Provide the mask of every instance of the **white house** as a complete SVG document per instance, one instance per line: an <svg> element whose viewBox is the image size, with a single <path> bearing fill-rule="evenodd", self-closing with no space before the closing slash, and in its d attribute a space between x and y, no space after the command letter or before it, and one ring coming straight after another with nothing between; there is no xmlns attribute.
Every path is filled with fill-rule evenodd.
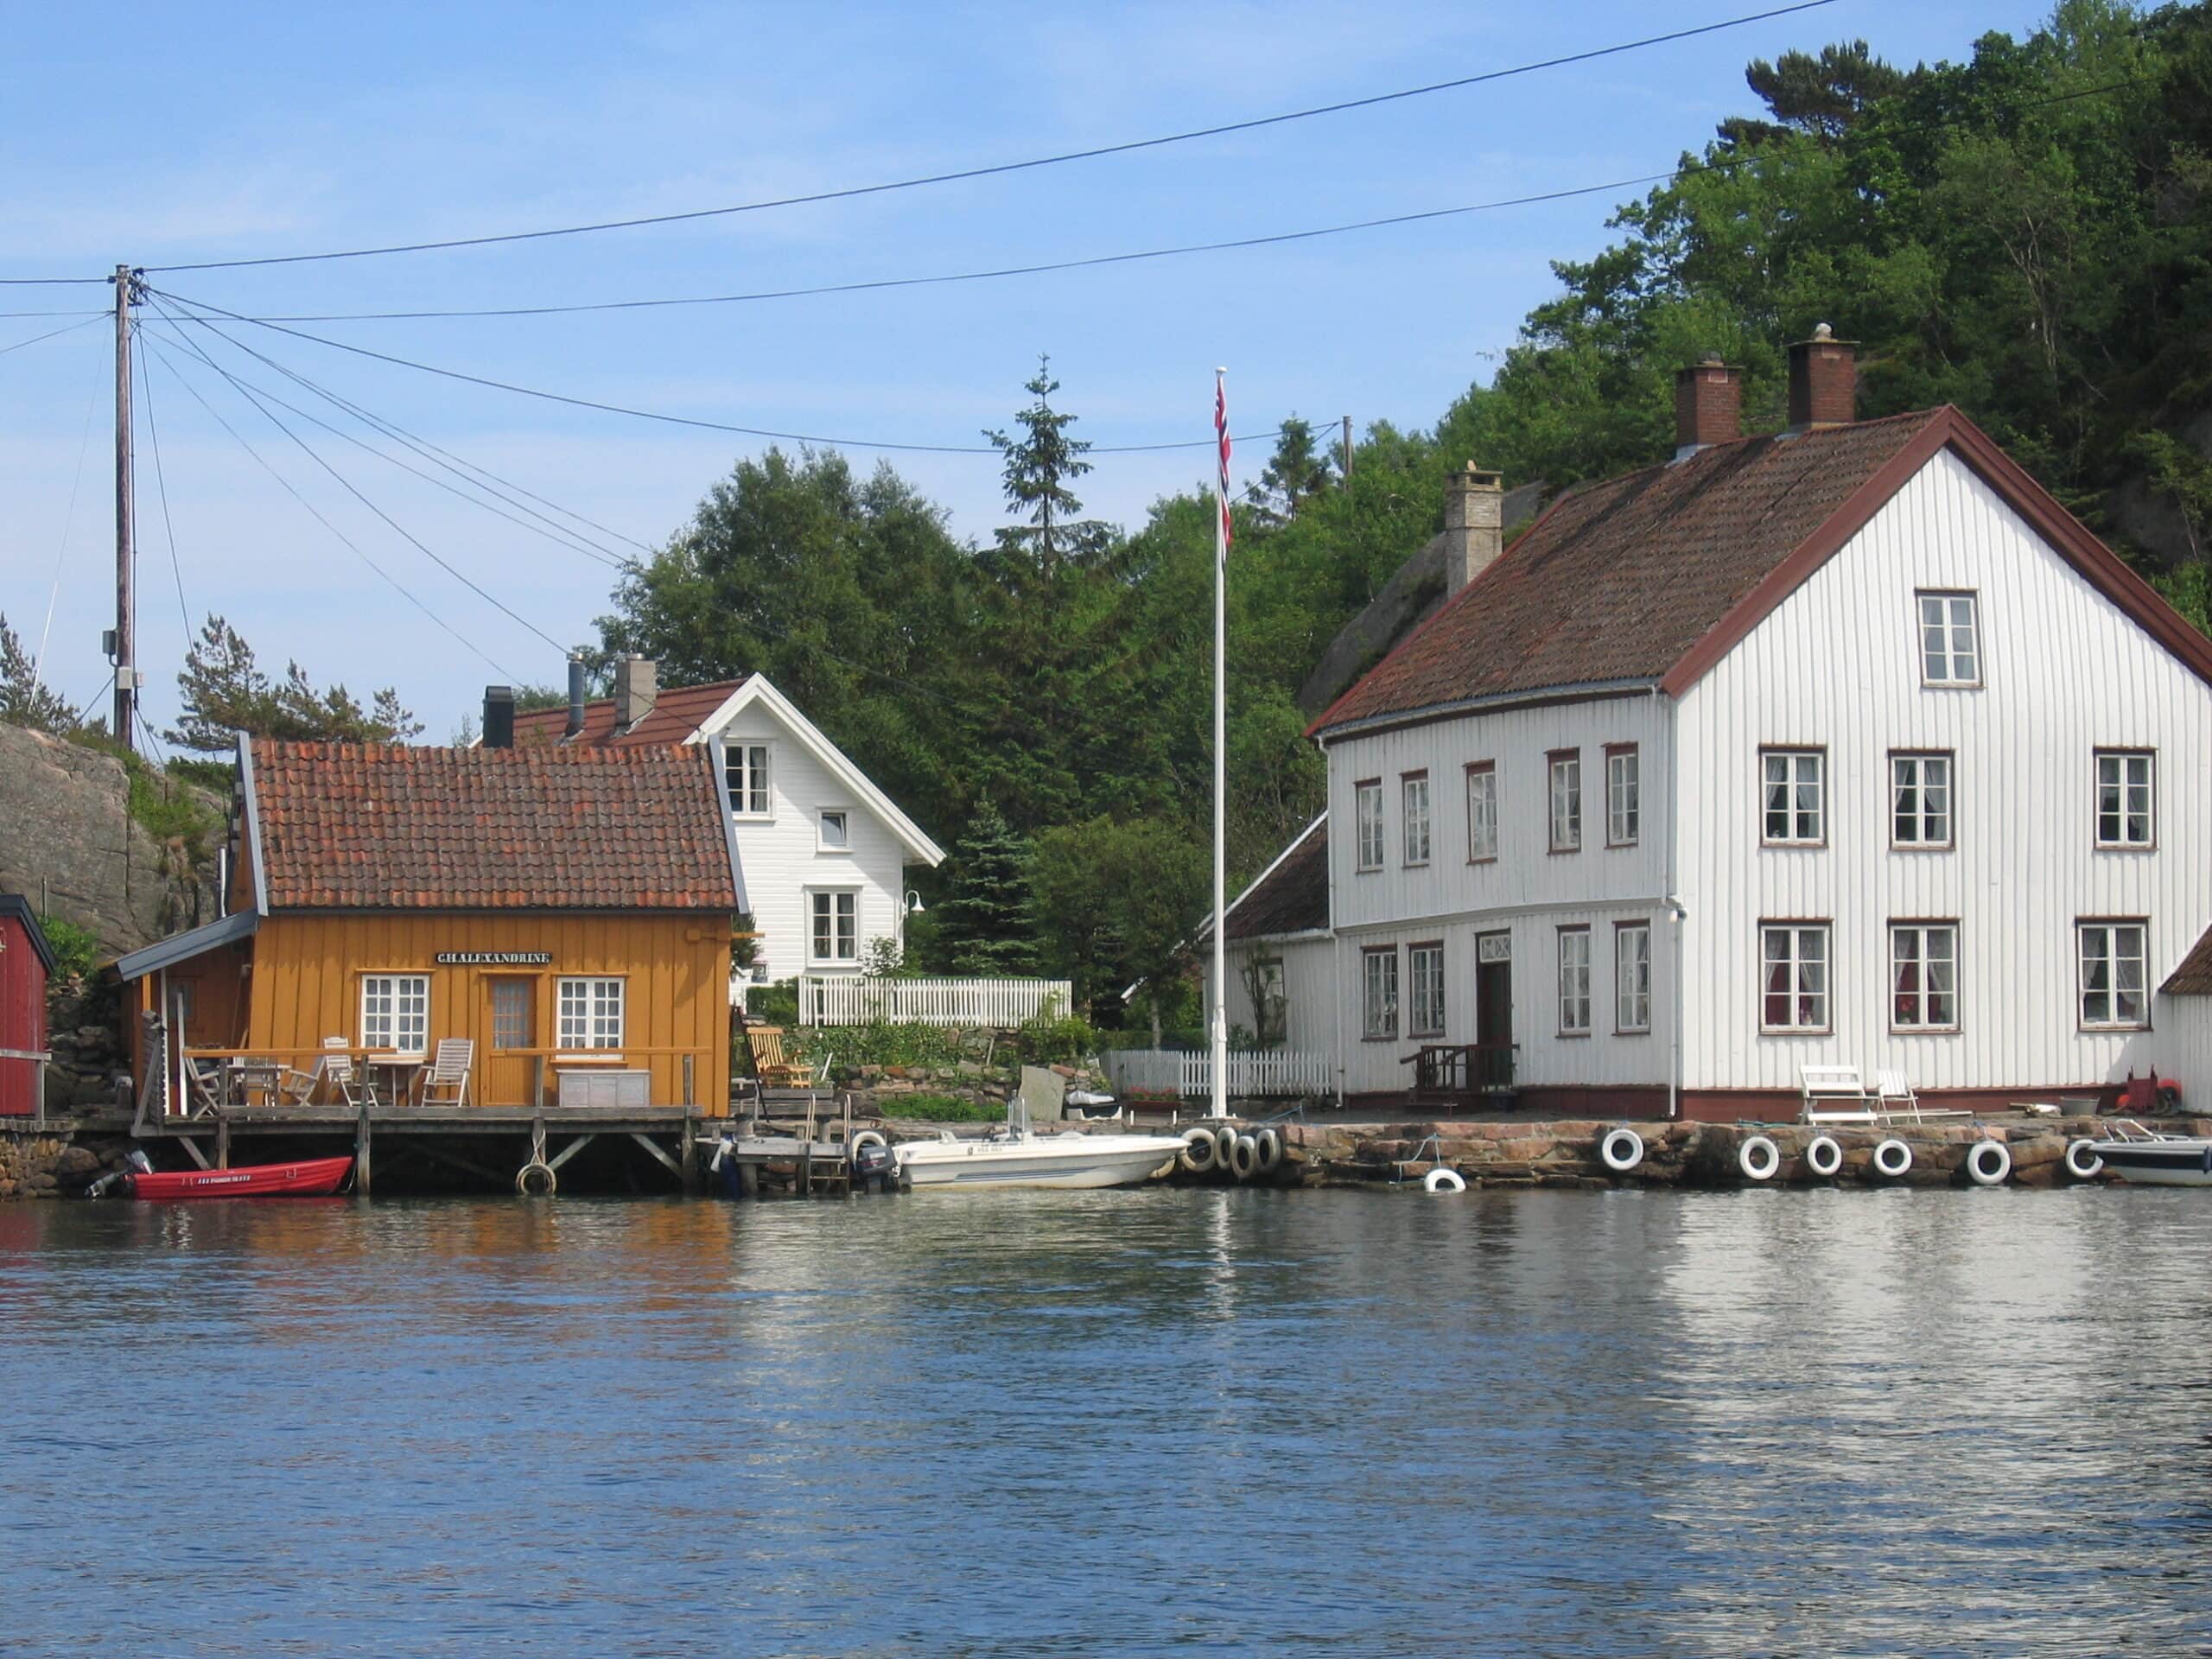
<svg viewBox="0 0 2212 1659"><path fill-rule="evenodd" d="M2212 752L2212 646L1955 408L1855 423L1852 350L1821 333L1791 350L1790 429L1771 437L1739 436L1735 372L1710 360L1679 377L1677 454L1670 463L1569 493L1509 549L1478 545L1468 585L1314 722L1329 774L1326 814L1230 911L1232 1020L1258 1029L1273 987L1284 1042L1333 1056L1345 1096L1405 1091L1424 1048L1432 1083L1512 1082L1525 1105L1565 1112L1733 1119L1792 1111L1802 1065L1896 1068L1923 1092L1962 1105L2097 1091L2154 1066L2212 1093L2212 827L2205 758ZM1470 472L1460 490L1495 491L1496 476ZM1455 523L1497 521L1459 503Z"/></svg>
<svg viewBox="0 0 2212 1659"><path fill-rule="evenodd" d="M945 855L901 810L764 677L662 690L653 661L632 657L616 664L616 696L588 702L582 696L581 664L572 664L570 704L515 715L516 741L635 745L721 742L745 902L758 933L754 978L858 975L875 939L904 941L908 865L938 866Z"/></svg>

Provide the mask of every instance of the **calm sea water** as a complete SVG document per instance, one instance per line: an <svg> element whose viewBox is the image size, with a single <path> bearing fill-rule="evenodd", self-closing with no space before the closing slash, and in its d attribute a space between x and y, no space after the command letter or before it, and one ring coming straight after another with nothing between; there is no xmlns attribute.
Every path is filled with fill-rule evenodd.
<svg viewBox="0 0 2212 1659"><path fill-rule="evenodd" d="M689 1655L1024 1654L2086 1655L2212 1651L2212 1193L2090 1192L1407 1196L1164 1191L755 1205L484 1201L0 1207L0 1650L68 1653Z"/></svg>

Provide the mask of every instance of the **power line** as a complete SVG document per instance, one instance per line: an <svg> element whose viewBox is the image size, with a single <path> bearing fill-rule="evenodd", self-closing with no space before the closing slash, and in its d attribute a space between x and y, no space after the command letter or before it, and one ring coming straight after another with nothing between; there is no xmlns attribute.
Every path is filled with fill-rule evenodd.
<svg viewBox="0 0 2212 1659"><path fill-rule="evenodd" d="M0 347L0 356L50 339L59 337L90 325L112 315L106 312L92 313L77 322L38 334L4 347Z"/></svg>
<svg viewBox="0 0 2212 1659"><path fill-rule="evenodd" d="M375 360L454 380L580 408L685 427L830 448L896 452L958 454L999 454L995 445L962 446L867 441L753 428L633 408L532 388L433 365L245 315L209 302L149 288L148 293L190 308L185 319L212 328L207 318L190 312L207 313ZM1215 447L1216 439L1132 445L1093 445L1087 453L1104 454L1162 452ZM1237 442L1257 442L1274 436L1274 433L1240 435Z"/></svg>
<svg viewBox="0 0 2212 1659"><path fill-rule="evenodd" d="M461 633L384 568L319 511L211 405L157 344L149 347L210 416L311 516L374 572L448 635L511 681L518 677Z"/></svg>
<svg viewBox="0 0 2212 1659"><path fill-rule="evenodd" d="M185 647L190 649L194 632L186 598L169 505L150 386L151 378L146 365L145 345L142 332L134 327L133 339L137 350L148 431L155 464L163 524L180 609Z"/></svg>
<svg viewBox="0 0 2212 1659"><path fill-rule="evenodd" d="M519 232L309 253L148 267L148 271L168 273L307 263L495 245L690 221L860 197L1034 169L1233 134L1433 94L1596 60L1824 7L1834 0L1798 0L1797 3L1513 67L1335 103L1141 139L900 180L717 207Z"/></svg>
<svg viewBox="0 0 2212 1659"><path fill-rule="evenodd" d="M531 632L559 653L569 648L527 620L450 563L382 509L274 414L258 397L188 340L181 343L257 408L282 433L375 516L455 579L519 626Z"/></svg>

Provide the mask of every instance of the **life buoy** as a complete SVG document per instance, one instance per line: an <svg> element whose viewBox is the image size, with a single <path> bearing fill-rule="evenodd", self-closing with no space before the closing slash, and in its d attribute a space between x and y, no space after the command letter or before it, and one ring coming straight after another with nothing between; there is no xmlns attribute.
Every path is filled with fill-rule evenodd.
<svg viewBox="0 0 2212 1659"><path fill-rule="evenodd" d="M1885 1179L1896 1179L1906 1174L1913 1166L1914 1155L1910 1146L1900 1138L1885 1138L1875 1147L1872 1154L1872 1165L1876 1172Z"/></svg>
<svg viewBox="0 0 2212 1659"><path fill-rule="evenodd" d="M1253 1136L1256 1152L1255 1172L1261 1174L1271 1173L1282 1161L1285 1150L1283 1137L1280 1130L1271 1126L1260 1128Z"/></svg>
<svg viewBox="0 0 2212 1659"><path fill-rule="evenodd" d="M2069 1174L2080 1180L2094 1179L2104 1169L2104 1160L2094 1150L2093 1142L2087 1139L2075 1139L2068 1142L2063 1157L2064 1166Z"/></svg>
<svg viewBox="0 0 2212 1659"><path fill-rule="evenodd" d="M1844 1160L1843 1151L1839 1142L1832 1136L1822 1135L1815 1137L1808 1143L1804 1154L1808 1166L1815 1175L1823 1179L1833 1178L1841 1168Z"/></svg>
<svg viewBox="0 0 2212 1659"><path fill-rule="evenodd" d="M1760 1134L1746 1139L1739 1147L1738 1159L1739 1170L1745 1178L1755 1182L1764 1182L1772 1179L1779 1170L1781 1160L1778 1147L1771 1138Z"/></svg>
<svg viewBox="0 0 2212 1659"><path fill-rule="evenodd" d="M1199 1128L1187 1130L1183 1136L1184 1147L1179 1160L1183 1169L1191 1173L1205 1173L1216 1166L1218 1159L1212 1129Z"/></svg>
<svg viewBox="0 0 2212 1659"><path fill-rule="evenodd" d="M2001 1186L2012 1170L2012 1156L2005 1144L1994 1139L1986 1138L1975 1142L1967 1154L1965 1163L1966 1173L1974 1184L1985 1187Z"/></svg>
<svg viewBox="0 0 2212 1659"><path fill-rule="evenodd" d="M1622 1126L1611 1131L1602 1139L1599 1150L1601 1160L1608 1169L1617 1173L1627 1173L1639 1166L1645 1156L1646 1146L1641 1135L1632 1129Z"/></svg>
<svg viewBox="0 0 2212 1659"><path fill-rule="evenodd" d="M547 1164L534 1160L523 1166L515 1177L515 1190L522 1196L552 1196L557 1191L557 1177L555 1171Z"/></svg>
<svg viewBox="0 0 2212 1659"><path fill-rule="evenodd" d="M1446 1166L1439 1166L1427 1172L1423 1180L1424 1190L1430 1194L1448 1193L1464 1193L1466 1189L1465 1180L1457 1171Z"/></svg>
<svg viewBox="0 0 2212 1659"><path fill-rule="evenodd" d="M1231 1174L1238 1180L1249 1180L1255 1171L1257 1161L1257 1149L1255 1139L1251 1135L1238 1135L1231 1143L1229 1166Z"/></svg>

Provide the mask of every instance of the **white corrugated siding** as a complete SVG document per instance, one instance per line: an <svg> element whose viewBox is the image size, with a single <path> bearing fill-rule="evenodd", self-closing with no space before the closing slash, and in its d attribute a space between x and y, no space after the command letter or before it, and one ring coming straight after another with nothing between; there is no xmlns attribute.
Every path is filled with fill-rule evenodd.
<svg viewBox="0 0 2212 1659"><path fill-rule="evenodd" d="M2212 918L2212 839L2206 831L2204 758L2212 738L2212 691L2063 561L1964 464L1946 453L1929 463L1864 529L1687 694L1680 708L1681 887L1688 910L1685 1086L1795 1088L1803 1063L1898 1067L1918 1088L2056 1086L2175 1065L2172 1033L2084 1033L2077 1031L2074 924L2078 916L2148 916L2149 982L2162 982ZM1833 1035L1762 1036L1758 1025L1761 918L1827 918L1832 921ZM1891 918L1959 918L1961 1028L1955 1034L1896 1034L1889 1031L1887 925ZM1827 748L1828 845L1815 851L1761 849L1758 748L1796 742ZM1898 854L1889 850L1889 751L1916 748L1955 753L1955 851ZM2093 849L2093 750L2150 747L2158 751L2156 852L2102 853ZM1919 683L1915 589L1961 588L1978 593L1985 684L1977 690L1928 690ZM2153 1026L2177 1027L2171 1001L2157 999Z"/></svg>

